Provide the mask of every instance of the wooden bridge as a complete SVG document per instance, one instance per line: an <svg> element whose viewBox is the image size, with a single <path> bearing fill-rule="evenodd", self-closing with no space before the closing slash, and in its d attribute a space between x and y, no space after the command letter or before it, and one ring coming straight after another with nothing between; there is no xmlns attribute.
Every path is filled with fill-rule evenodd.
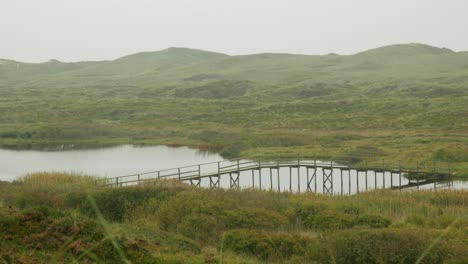
<svg viewBox="0 0 468 264"><path fill-rule="evenodd" d="M103 179L97 182L101 185L111 187L121 187L147 183L160 179L168 179L186 182L198 187L219 188L254 188L279 191L299 192L303 191L316 192L327 194L352 194L375 189L396 189L401 190L411 188L417 189L430 187L434 189L451 187L453 174L449 171L441 171L434 168L429 169L421 166L411 169L398 167L373 165L359 166L343 161L295 160L267 161L257 161L236 159L216 162L148 172Z"/></svg>

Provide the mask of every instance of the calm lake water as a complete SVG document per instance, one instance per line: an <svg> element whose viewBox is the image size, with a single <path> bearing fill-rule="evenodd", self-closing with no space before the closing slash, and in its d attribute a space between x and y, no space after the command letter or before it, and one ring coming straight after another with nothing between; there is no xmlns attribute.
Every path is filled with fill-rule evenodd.
<svg viewBox="0 0 468 264"><path fill-rule="evenodd" d="M145 172L219 161L223 160L220 155L201 151L185 147L149 146L143 147L128 145L114 147L82 150L48 151L24 150L12 150L0 149L0 181L10 181L28 173L39 172L63 172L98 176L103 177L112 177ZM399 177L388 173L384 176L381 174L377 175L369 171L367 178L362 172L358 175L353 171L350 176L345 172L342 182L340 173L336 171L332 175L334 184L333 193L338 194L353 194L359 192L363 192L375 189L388 188L392 185L399 185ZM276 172L270 177L268 169L262 169L261 174L256 170L254 182L256 188L269 189L289 191L290 185L293 192L306 190L306 169L302 167L298 177L298 170L293 168L291 178L289 168L282 168L279 172L280 183L278 185L278 176ZM239 179L240 187L252 187L252 182L251 172L242 172ZM323 176L319 170L316 177L317 183L312 180L311 185L312 191L323 192L322 180ZM454 181L453 189L468 189L468 182ZM229 176L222 176L220 182L221 187L229 187L230 181ZM209 186L209 179L203 179L201 186ZM424 189L434 188L434 185L420 186ZM407 179L403 177L402 184L408 183Z"/></svg>
<svg viewBox="0 0 468 264"><path fill-rule="evenodd" d="M51 151L21 150L10 150L0 149L0 180L6 181L10 181L20 176L34 172L62 172L92 175L104 177L111 177L142 172L197 164L222 160L220 156L185 147L149 146L141 147L129 145L96 149L81 150Z"/></svg>

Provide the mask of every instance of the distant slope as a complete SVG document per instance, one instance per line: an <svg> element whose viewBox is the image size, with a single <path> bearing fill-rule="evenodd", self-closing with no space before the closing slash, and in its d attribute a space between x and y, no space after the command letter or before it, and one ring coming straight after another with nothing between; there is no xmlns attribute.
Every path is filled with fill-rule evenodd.
<svg viewBox="0 0 468 264"><path fill-rule="evenodd" d="M399 44L391 45L369 50L356 54L358 56L412 56L429 55L433 55L446 54L455 53L451 50L446 48L440 48L423 44L415 43L409 44Z"/></svg>
<svg viewBox="0 0 468 264"><path fill-rule="evenodd" d="M418 78L427 79L443 76L465 76L468 65L468 52L454 52L448 49L434 47L422 44L397 44L373 49L349 56L335 55L323 55L319 56L309 55L264 53L259 54L236 56L185 48L170 48L159 51L137 53L111 61L95 62L64 63L53 60L45 63L34 64L17 62L9 60L0 60L0 84L7 82L17 82L35 80L36 86L64 86L71 87L80 86L85 80L88 87L127 86L145 88L180 87L178 88L202 87L208 82L225 80L252 81L260 85L275 86L283 88L300 86L322 82L347 82L364 83L382 81L383 79L396 78L401 80Z"/></svg>
<svg viewBox="0 0 468 264"><path fill-rule="evenodd" d="M210 61L225 57L228 55L217 53L204 51L185 48L169 48L164 50L152 52L143 52L130 55L89 68L81 72L82 73L109 75L130 74L146 73L146 72L158 70L166 70L173 67L189 65L206 61Z"/></svg>
<svg viewBox="0 0 468 264"><path fill-rule="evenodd" d="M51 60L47 62L41 63L25 63L9 60L0 59L0 77L5 81L25 81L66 72L78 70L103 63L104 62L82 62L66 63L55 60Z"/></svg>

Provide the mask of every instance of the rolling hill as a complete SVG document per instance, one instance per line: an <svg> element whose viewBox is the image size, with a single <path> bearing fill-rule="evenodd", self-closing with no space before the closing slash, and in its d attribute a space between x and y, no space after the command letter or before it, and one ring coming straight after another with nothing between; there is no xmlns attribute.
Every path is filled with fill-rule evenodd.
<svg viewBox="0 0 468 264"><path fill-rule="evenodd" d="M30 146L68 142L92 144L99 143L118 144L122 143L175 144L217 146L227 156L358 156L365 159L371 156L395 160L436 160L457 162L458 170L468 175L468 52L457 52L421 44L399 44L374 49L351 55L307 55L270 53L236 56L183 48L171 48L161 51L137 53L110 61L66 63L54 60L35 64L0 59L0 143L5 146Z"/></svg>

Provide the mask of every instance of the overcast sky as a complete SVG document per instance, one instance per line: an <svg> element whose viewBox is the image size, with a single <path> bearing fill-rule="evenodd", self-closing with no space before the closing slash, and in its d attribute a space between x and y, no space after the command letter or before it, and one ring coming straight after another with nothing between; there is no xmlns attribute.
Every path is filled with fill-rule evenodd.
<svg viewBox="0 0 468 264"><path fill-rule="evenodd" d="M315 54L337 53L349 54L388 44L418 42L441 47L447 47L457 51L468 50L468 0L166 0L0 0L0 57L31 62L45 61L52 58L67 61L114 59L121 56L142 51L160 50L172 46L194 48L231 54L246 54L268 52Z"/></svg>

